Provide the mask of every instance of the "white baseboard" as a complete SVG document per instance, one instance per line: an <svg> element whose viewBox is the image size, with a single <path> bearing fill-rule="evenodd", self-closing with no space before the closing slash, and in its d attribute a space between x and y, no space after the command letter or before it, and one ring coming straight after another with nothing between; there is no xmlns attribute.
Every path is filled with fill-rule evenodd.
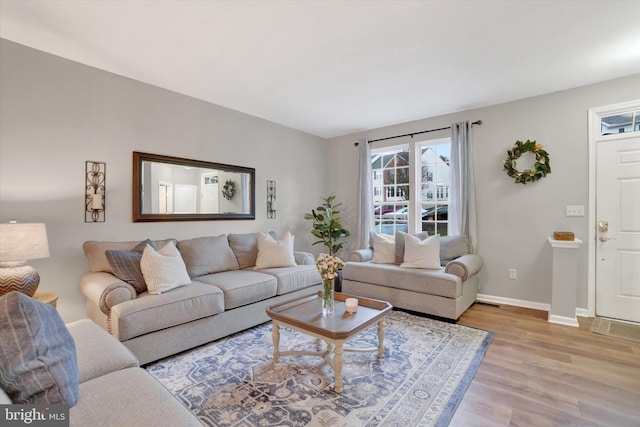
<svg viewBox="0 0 640 427"><path fill-rule="evenodd" d="M593 317L589 315L588 309L584 308L576 308L576 316L585 317Z"/></svg>
<svg viewBox="0 0 640 427"><path fill-rule="evenodd" d="M483 294L477 294L477 301L492 304L502 304L545 311L549 312L551 307L550 304L502 297ZM548 319L549 322L578 327L578 323L576 319L562 316L550 315ZM576 308L576 316L586 317L590 317L588 314L588 309L582 308Z"/></svg>
<svg viewBox="0 0 640 427"><path fill-rule="evenodd" d="M548 318L548 322L567 326L575 327L579 327L579 324L576 318L572 318L563 316L553 315L549 315Z"/></svg>
<svg viewBox="0 0 640 427"><path fill-rule="evenodd" d="M476 300L482 302L496 304L503 304L532 309L540 310L549 312L550 308L550 304L529 301L502 297L483 294L478 294Z"/></svg>

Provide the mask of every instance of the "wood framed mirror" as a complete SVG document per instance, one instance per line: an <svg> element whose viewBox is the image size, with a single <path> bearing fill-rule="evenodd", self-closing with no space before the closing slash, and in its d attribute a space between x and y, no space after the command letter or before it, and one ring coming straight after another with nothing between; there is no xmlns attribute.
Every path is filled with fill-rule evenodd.
<svg viewBox="0 0 640 427"><path fill-rule="evenodd" d="M133 151L133 222L212 220L255 220L255 169L251 168Z"/></svg>

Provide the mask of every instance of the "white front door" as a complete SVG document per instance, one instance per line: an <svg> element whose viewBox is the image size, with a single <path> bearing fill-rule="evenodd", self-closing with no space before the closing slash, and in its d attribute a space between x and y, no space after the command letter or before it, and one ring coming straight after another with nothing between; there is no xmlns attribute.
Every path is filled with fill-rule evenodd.
<svg viewBox="0 0 640 427"><path fill-rule="evenodd" d="M595 219L596 237L596 279L595 310L597 316L640 322L640 132L634 131L628 134L604 135L597 141L596 154L596 215Z"/></svg>

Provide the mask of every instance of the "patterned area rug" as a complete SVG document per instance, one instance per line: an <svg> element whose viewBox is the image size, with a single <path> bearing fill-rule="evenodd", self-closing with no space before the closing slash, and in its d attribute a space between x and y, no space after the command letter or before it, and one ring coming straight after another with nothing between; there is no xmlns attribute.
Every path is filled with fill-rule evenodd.
<svg viewBox="0 0 640 427"><path fill-rule="evenodd" d="M392 311L385 321L384 359L379 360L376 353L345 352L343 369L344 391L340 394L333 392L333 372L322 358L311 356L284 356L277 365L272 363L271 322L146 366L147 371L165 386L206 425L247 427L286 426L444 426L448 424L474 375L493 336L491 332L416 316L401 311ZM281 352L290 349L316 351L326 348L324 342L289 329L281 329ZM375 326L362 333L345 345L351 347L375 347L377 343L377 330Z"/></svg>

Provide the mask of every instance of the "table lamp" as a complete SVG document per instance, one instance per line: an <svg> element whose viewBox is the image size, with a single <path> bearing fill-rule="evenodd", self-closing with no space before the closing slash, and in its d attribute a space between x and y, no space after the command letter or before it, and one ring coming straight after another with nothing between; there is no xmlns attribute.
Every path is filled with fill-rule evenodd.
<svg viewBox="0 0 640 427"><path fill-rule="evenodd" d="M20 224L13 221L0 224L0 296L12 291L18 291L32 297L38 287L40 279L39 275L33 267L26 265L26 260L45 258L49 257L49 250L45 223L28 223Z"/></svg>

